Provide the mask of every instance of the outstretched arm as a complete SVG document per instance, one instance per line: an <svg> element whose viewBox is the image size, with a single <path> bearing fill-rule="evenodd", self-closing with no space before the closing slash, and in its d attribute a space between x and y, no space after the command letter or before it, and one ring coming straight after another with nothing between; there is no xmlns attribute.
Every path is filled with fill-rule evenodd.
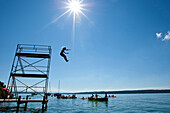
<svg viewBox="0 0 170 113"><path fill-rule="evenodd" d="M66 51L72 50L70 49L66 49Z"/></svg>
<svg viewBox="0 0 170 113"><path fill-rule="evenodd" d="M65 54L69 54L70 53L64 52Z"/></svg>

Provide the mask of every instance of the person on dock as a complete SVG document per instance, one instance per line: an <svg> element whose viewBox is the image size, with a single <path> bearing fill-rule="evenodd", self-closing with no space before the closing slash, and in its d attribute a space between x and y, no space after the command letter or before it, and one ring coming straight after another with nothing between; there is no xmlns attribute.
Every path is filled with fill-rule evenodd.
<svg viewBox="0 0 170 113"><path fill-rule="evenodd" d="M60 54L65 60L67 63L69 61L66 56L65 54L69 54L70 53L66 53L65 50L68 51L71 49L66 49L66 47L62 47L62 49L60 53Z"/></svg>

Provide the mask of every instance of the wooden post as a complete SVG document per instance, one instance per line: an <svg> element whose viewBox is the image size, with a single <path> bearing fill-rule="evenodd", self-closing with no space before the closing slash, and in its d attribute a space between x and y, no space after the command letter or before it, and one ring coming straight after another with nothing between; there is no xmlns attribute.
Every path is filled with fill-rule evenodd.
<svg viewBox="0 0 170 113"><path fill-rule="evenodd" d="M45 109L47 109L47 102L45 102ZM48 98L47 94L45 100L49 99Z"/></svg>
<svg viewBox="0 0 170 113"><path fill-rule="evenodd" d="M28 101L27 103L26 101L24 111L28 110L27 109L27 105ZM28 94L26 97L26 100L28 100Z"/></svg>
<svg viewBox="0 0 170 113"><path fill-rule="evenodd" d="M19 108L20 104L21 96L19 96L17 104L17 113L19 112Z"/></svg>
<svg viewBox="0 0 170 113"><path fill-rule="evenodd" d="M43 98L42 107L42 111L44 111L44 107L45 101L45 95Z"/></svg>

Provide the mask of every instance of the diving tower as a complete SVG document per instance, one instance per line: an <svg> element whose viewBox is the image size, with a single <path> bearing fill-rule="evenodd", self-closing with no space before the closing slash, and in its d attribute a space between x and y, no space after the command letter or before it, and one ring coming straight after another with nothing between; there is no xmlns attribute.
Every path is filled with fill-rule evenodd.
<svg viewBox="0 0 170 113"><path fill-rule="evenodd" d="M52 51L51 46L41 45L22 44L18 44L16 50L12 66L8 82L7 87L16 97L18 97L18 93L32 92L32 93L41 95L47 93L48 87L49 72L50 70L51 53Z"/></svg>

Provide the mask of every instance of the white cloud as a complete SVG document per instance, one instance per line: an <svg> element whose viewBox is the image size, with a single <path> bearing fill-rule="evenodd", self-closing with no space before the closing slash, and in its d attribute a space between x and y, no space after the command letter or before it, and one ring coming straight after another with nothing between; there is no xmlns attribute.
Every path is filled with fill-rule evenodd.
<svg viewBox="0 0 170 113"><path fill-rule="evenodd" d="M170 40L170 31L168 31L164 38L163 37L162 41L169 40Z"/></svg>
<svg viewBox="0 0 170 113"><path fill-rule="evenodd" d="M162 37L162 33L156 33L157 39L161 38Z"/></svg>

